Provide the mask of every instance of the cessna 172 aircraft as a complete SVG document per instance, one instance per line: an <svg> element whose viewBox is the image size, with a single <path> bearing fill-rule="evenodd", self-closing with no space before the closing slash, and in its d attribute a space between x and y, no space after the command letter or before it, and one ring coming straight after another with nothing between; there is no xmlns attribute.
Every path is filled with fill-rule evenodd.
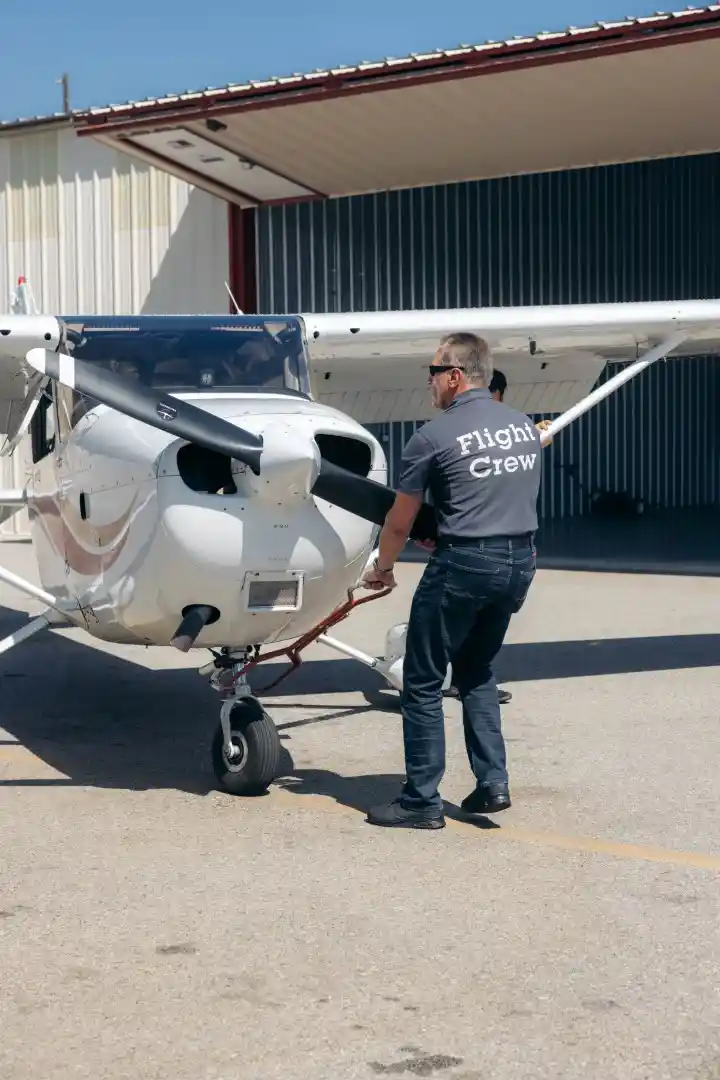
<svg viewBox="0 0 720 1080"><path fill-rule="evenodd" d="M0 568L0 579L44 603L48 610L0 643L1 653L47 626L76 625L103 641L211 650L213 660L201 669L222 697L220 720L212 746L212 762L219 785L234 794L260 794L279 775L281 743L272 720L248 687L247 671L257 663L283 653L296 665L301 650L314 640L373 666L396 690L402 686L402 634L388 634L385 657L369 657L327 635L327 630L376 593L354 598L356 586L374 554L378 531L393 500L383 448L365 424L430 416L425 371L444 333L462 330L484 335L510 383L506 401L525 412L560 413L542 437L548 442L572 420L658 359L720 353L720 300L490 309L271 315L98 316L29 314L21 296L12 315L0 315L0 428L7 433L3 454L29 443L24 490L0 492L0 512L6 517L27 506L42 589ZM424 505L411 538L433 539L434 510ZM630 361L605 385L592 390L608 359Z"/></svg>

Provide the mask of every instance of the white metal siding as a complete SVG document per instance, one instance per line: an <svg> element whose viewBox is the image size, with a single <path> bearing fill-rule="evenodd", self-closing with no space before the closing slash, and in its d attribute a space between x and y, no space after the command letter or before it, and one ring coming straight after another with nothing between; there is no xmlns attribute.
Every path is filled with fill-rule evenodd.
<svg viewBox="0 0 720 1080"><path fill-rule="evenodd" d="M28 277L40 309L49 312L93 314L227 312L228 300L224 285L229 273L227 203L136 159L74 134L73 130L61 126L31 133L0 136L0 310L9 311L9 297L19 275Z"/></svg>
<svg viewBox="0 0 720 1080"><path fill-rule="evenodd" d="M10 297L19 276L26 275L40 311L63 314L227 313L228 298L224 283L229 279L228 217L227 203L143 162L76 135L68 126L56 125L40 131L7 133L0 136L0 312L10 312ZM23 487L23 445L9 458L0 459L0 486ZM0 540L27 537L29 524L25 510L0 523Z"/></svg>
<svg viewBox="0 0 720 1080"><path fill-rule="evenodd" d="M1 488L22 489L26 483L26 468L25 457L27 448L25 443L21 443L10 457L0 458L0 484ZM0 541L11 540L26 540L30 538L30 529L29 516L26 510L22 509L17 511L0 523Z"/></svg>

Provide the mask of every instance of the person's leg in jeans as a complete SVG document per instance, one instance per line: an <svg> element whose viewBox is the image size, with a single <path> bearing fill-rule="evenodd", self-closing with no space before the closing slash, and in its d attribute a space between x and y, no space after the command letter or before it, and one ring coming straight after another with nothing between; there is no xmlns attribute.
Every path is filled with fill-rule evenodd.
<svg viewBox="0 0 720 1080"><path fill-rule="evenodd" d="M509 703L512 699L512 693L503 687L498 686L497 690L498 694L498 700L501 705ZM459 698L459 694L456 686L453 681L444 693L444 697L451 698Z"/></svg>
<svg viewBox="0 0 720 1080"><path fill-rule="evenodd" d="M476 790L461 803L463 809L476 813L494 813L511 806L508 781L505 741L502 734L500 709L491 664L502 646L512 616L522 607L535 574L535 555L529 544L527 549L521 548L513 557L507 584L500 595L480 610L473 628L452 662L463 710L464 733L470 766L476 779Z"/></svg>
<svg viewBox="0 0 720 1080"><path fill-rule="evenodd" d="M443 804L438 788L445 771L445 735L442 687L447 671L451 649L457 648L475 621L475 604L472 597L452 597L445 588L448 572L446 555L435 555L430 560L414 595L407 629L405 654L403 664L403 688L401 700L406 771L406 782L398 799L388 807L372 808L367 819L375 824L394 825L405 823L410 827L435 827L444 823Z"/></svg>
<svg viewBox="0 0 720 1080"><path fill-rule="evenodd" d="M479 790L491 801L499 794L504 795L508 785L505 741L502 732L501 714L492 662L502 646L512 614L503 603L491 602L479 611L472 629L459 652L452 661L454 677L462 704L464 733L469 762Z"/></svg>
<svg viewBox="0 0 720 1080"><path fill-rule="evenodd" d="M443 806L438 789L445 770L445 735L442 687L447 670L449 649L443 616L446 570L443 558L434 558L414 595L407 629L405 655L403 661L403 686L401 701L406 770L407 779L401 797L404 807L441 813Z"/></svg>
<svg viewBox="0 0 720 1080"><path fill-rule="evenodd" d="M460 659L460 690L470 701L469 708L464 705L470 727L475 731L481 748L494 747L490 755L496 771L500 762L501 788L507 790L504 742L501 731L497 690L489 665L502 644L511 615L518 607L514 599L518 577L508 546L496 552L484 549L480 552L472 546L439 551L428 564L414 596L407 631L403 673L402 711L407 780L400 797L388 806L371 809L367 817L372 824L430 828L444 824L443 805L438 789L445 771L445 737L442 686L452 657L462 657L464 642L477 626L480 612L498 607L493 633L484 630L480 644L487 657L479 666L477 653L471 648L466 651L467 663ZM494 786L487 769L482 779ZM482 769L482 756L478 756L478 768Z"/></svg>

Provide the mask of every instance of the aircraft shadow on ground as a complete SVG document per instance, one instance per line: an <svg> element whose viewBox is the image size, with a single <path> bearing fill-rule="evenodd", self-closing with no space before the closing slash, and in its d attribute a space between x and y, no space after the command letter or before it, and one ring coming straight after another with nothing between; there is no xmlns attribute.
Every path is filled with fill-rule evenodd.
<svg viewBox="0 0 720 1080"><path fill-rule="evenodd" d="M210 744L219 719L219 699L194 669L150 669L61 634L44 632L0 657L1 700L0 724L10 735L0 737L4 747L14 739L63 776L42 778L31 776L19 755L16 769L5 751L5 767L0 786L69 785L131 790L174 789L205 795L217 788L210 764ZM496 665L498 681L504 683L716 666L720 655L720 634L574 642L550 642L505 646ZM376 673L351 660L309 660L267 695L267 705L285 743L291 742L294 729L339 718L355 724L370 709L386 709L397 724L399 698ZM326 794L350 805L382 800L402 782L401 776L345 778L321 769L296 771L287 744L283 766L284 786L298 793ZM275 663L260 666L251 679L254 689L262 688L286 667ZM0 607L1 637L25 624L24 614ZM359 692L365 703L347 705L335 697ZM198 668L209 654L198 653Z"/></svg>

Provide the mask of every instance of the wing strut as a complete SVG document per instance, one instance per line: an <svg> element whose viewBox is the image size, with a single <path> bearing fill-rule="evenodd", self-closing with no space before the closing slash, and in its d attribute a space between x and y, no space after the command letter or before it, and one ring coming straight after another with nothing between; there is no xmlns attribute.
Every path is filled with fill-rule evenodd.
<svg viewBox="0 0 720 1080"><path fill-rule="evenodd" d="M0 655L49 626L66 623L80 625L74 615L81 611L79 604L73 601L65 601L54 596L23 578L0 566L0 581L17 589L32 598L40 601L47 606L47 610L28 622L24 626L0 640Z"/></svg>
<svg viewBox="0 0 720 1080"><path fill-rule="evenodd" d="M629 365L554 420L541 434L542 446L551 441L556 434L614 392L622 385L659 360L665 358L687 338L687 332L679 330L651 349L640 359Z"/></svg>

